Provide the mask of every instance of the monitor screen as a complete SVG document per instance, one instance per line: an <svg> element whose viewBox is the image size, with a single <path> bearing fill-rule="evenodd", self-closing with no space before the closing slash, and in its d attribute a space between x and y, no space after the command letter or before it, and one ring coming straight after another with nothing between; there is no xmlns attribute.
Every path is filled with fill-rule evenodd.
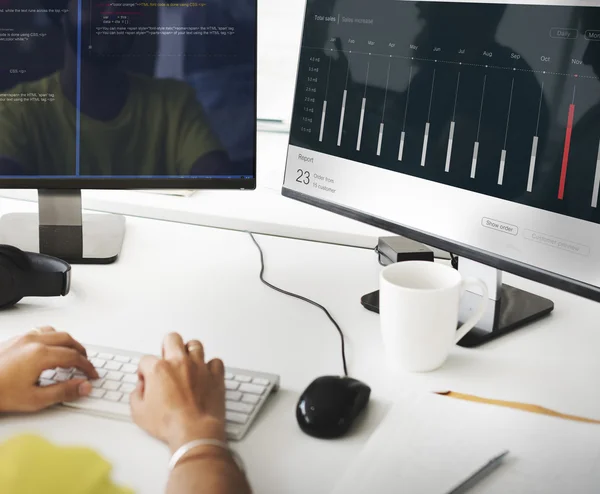
<svg viewBox="0 0 600 494"><path fill-rule="evenodd" d="M465 248L472 253L485 253L490 262L503 258L507 271L522 266L598 290L600 283L600 9L593 0L478 2L379 0L308 0L305 19L284 188L284 193L353 215L376 224L388 223L426 236L434 246Z"/></svg>
<svg viewBox="0 0 600 494"><path fill-rule="evenodd" d="M166 0L160 3L118 2L99 0L0 0L0 183L9 187L15 178L22 184L28 179L59 179L78 180L101 179L178 179L254 179L256 166L256 0L225 0L200 2Z"/></svg>

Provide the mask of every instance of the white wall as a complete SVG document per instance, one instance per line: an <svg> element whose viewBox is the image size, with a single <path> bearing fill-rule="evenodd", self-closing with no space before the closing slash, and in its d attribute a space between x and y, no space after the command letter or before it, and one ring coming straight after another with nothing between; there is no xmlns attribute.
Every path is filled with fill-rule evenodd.
<svg viewBox="0 0 600 494"><path fill-rule="evenodd" d="M269 118L290 120L294 93L305 6L305 0L258 0L259 17L258 40L258 118Z"/></svg>

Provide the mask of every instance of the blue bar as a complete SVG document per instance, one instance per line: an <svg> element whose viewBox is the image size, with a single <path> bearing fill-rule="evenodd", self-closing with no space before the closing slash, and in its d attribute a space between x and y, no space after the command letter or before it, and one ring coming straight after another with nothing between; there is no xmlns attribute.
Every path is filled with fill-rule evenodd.
<svg viewBox="0 0 600 494"><path fill-rule="evenodd" d="M79 176L80 164L80 119L81 97L81 67L82 51L81 47L82 15L82 0L78 0L78 17L77 50L77 71L76 94L76 162L76 176Z"/></svg>

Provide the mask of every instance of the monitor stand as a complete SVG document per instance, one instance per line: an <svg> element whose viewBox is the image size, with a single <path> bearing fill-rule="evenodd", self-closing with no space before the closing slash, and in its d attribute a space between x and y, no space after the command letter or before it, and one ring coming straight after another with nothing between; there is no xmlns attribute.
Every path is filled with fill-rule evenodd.
<svg viewBox="0 0 600 494"><path fill-rule="evenodd" d="M478 278L485 282L488 288L489 298L486 311L477 326L461 339L458 345L464 347L475 347L509 333L549 314L554 308L554 303L550 300L534 294L502 283L502 271L461 257L458 264L458 269L463 277L473 277ZM461 300L459 311L460 322L466 320L477 308L481 299L481 293L466 291Z"/></svg>
<svg viewBox="0 0 600 494"><path fill-rule="evenodd" d="M459 346L471 348L479 346L522 327L549 314L554 308L554 303L550 300L502 283L502 272L494 268L460 257L457 270L465 277L475 277L484 281L488 287L489 297L486 311L477 326L467 333L459 342ZM464 322L479 305L482 294L468 291L462 296L459 311L459 320ZM379 311L379 301L378 292L374 292L363 297L362 302L365 307L375 312Z"/></svg>
<svg viewBox="0 0 600 494"><path fill-rule="evenodd" d="M39 189L38 194L38 213L8 213L0 217L0 243L12 245L29 252L38 252L62 259L72 264L109 264L115 262L121 250L125 232L125 218L119 215L109 214L82 214L81 190L51 190Z"/></svg>

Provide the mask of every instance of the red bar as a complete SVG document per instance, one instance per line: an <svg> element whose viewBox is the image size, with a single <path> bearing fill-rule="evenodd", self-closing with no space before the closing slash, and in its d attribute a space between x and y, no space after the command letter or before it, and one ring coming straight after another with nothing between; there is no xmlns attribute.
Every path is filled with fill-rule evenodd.
<svg viewBox="0 0 600 494"><path fill-rule="evenodd" d="M571 104L569 107L568 119L566 133L564 151L563 156L562 165L559 188L558 199L562 200L564 196L564 191L565 187L567 170L571 139L574 117L575 105Z"/></svg>

